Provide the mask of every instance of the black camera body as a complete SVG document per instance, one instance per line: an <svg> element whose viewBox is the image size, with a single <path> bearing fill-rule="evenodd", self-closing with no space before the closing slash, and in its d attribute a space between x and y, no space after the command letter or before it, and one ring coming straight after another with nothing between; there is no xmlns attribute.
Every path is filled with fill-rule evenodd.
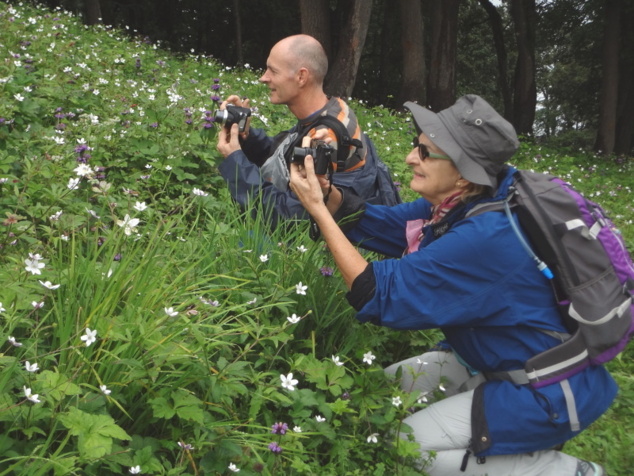
<svg viewBox="0 0 634 476"><path fill-rule="evenodd" d="M220 123L223 127L229 127L236 123L239 125L239 132L245 132L247 121L251 114L251 109L233 105L234 104L227 104L225 110L217 110L214 115L214 122Z"/></svg>
<svg viewBox="0 0 634 476"><path fill-rule="evenodd" d="M313 147L295 147L292 159L292 163L303 165L306 156L310 155L314 158L315 174L320 175L326 175L332 166L332 163L336 153L336 149L335 149L323 141L316 141L313 145Z"/></svg>

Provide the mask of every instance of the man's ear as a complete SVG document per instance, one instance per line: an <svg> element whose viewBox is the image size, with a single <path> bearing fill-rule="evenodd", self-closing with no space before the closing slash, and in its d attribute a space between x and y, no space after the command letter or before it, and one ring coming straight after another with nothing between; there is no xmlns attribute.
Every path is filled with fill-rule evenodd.
<svg viewBox="0 0 634 476"><path fill-rule="evenodd" d="M310 74L308 70L303 67L298 70L297 77L299 86L301 87L305 86L308 82Z"/></svg>

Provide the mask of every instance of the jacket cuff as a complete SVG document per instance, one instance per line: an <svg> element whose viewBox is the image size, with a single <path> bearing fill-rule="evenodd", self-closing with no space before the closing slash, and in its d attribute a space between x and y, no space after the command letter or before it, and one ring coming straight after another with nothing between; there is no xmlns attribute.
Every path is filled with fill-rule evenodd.
<svg viewBox="0 0 634 476"><path fill-rule="evenodd" d="M348 230L354 228L365 212L365 201L350 189L346 188L337 187L342 195L342 202L337 211L333 215L334 220L336 221L344 233Z"/></svg>
<svg viewBox="0 0 634 476"><path fill-rule="evenodd" d="M376 282L373 270L373 266L370 262L363 272L356 277L352 284L351 289L346 295L346 298L351 306L356 310L359 311L373 298L376 290Z"/></svg>

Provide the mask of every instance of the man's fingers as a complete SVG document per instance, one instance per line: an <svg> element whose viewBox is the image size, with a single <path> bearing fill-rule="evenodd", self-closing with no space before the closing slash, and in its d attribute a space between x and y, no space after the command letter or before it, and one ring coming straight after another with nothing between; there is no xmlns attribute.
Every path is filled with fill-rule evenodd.
<svg viewBox="0 0 634 476"><path fill-rule="evenodd" d="M321 128L323 129L318 129L314 134L312 138L314 140L319 140L328 143L332 142L332 139L328 134L329 129L325 128Z"/></svg>
<svg viewBox="0 0 634 476"><path fill-rule="evenodd" d="M238 145L239 147L239 126L237 123L233 123L235 124L232 124L229 132L230 137L230 141L232 145Z"/></svg>

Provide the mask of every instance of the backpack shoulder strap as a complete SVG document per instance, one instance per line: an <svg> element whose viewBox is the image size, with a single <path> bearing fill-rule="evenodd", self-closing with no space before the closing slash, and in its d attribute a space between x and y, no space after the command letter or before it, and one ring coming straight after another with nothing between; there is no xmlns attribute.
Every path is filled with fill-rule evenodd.
<svg viewBox="0 0 634 476"><path fill-rule="evenodd" d="M333 131L337 138L337 170L345 170L347 161L349 154L349 147L353 146L358 149L363 147L363 144L361 140L352 138L344 124L333 116L327 115L319 116L315 121L310 124L309 128L311 129L321 125L325 126Z"/></svg>

